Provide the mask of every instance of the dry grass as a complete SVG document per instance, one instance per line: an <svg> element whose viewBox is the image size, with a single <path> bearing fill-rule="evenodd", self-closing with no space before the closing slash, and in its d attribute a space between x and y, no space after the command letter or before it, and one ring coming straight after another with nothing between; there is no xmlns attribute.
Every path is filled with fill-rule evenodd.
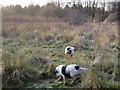
<svg viewBox="0 0 120 90"><path fill-rule="evenodd" d="M118 46L118 25L116 24L112 24L94 23L87 23L84 25L79 26L69 25L68 23L62 22L22 22L24 23L18 22L5 22L7 21L3 22L3 57L2 55L3 63L3 72L4 80L12 80L15 84L23 82L26 82L26 79L33 79L35 76L38 82L43 78L49 78L54 79L53 75L53 71L54 67L60 64L70 64L75 63L81 66L86 67L89 69L88 73L84 76L83 77L82 81L76 85L75 86L76 87L81 88L109 88L109 87L113 88L117 88L118 86L117 84L119 80L118 72L118 59L117 54L118 56L118 51L116 47ZM73 58L69 60L64 58L64 48L68 45L74 46L78 49L77 50ZM44 66L40 61L41 65L36 64L32 65L29 64L25 61L35 57L43 57L48 60L50 60L49 64L44 63ZM9 79L5 76L10 76L10 78ZM61 87L58 83L57 87ZM22 73L26 71L26 74ZM21 67L24 69L19 69ZM8 87L10 87L8 82ZM34 62L34 59L31 61ZM70 87L69 85L66 87ZM4 88L6 85L5 83ZM13 86L14 88L14 83Z"/></svg>

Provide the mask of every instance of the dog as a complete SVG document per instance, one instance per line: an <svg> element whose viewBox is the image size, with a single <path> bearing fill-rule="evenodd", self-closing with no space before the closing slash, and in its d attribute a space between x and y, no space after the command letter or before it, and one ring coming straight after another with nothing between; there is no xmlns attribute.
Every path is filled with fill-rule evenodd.
<svg viewBox="0 0 120 90"><path fill-rule="evenodd" d="M73 79L71 83L72 85L76 79L76 77L80 75L81 71L80 73L81 70L86 71L87 69L88 68L83 68L76 64L73 64L69 65L60 65L56 67L55 72L56 76L60 77L56 80L54 81L59 81L62 77L64 81L63 85L67 84L66 83L66 78L71 77L69 78L73 78Z"/></svg>
<svg viewBox="0 0 120 90"><path fill-rule="evenodd" d="M76 49L75 48L71 46L67 46L65 49L65 57L68 58L73 56Z"/></svg>

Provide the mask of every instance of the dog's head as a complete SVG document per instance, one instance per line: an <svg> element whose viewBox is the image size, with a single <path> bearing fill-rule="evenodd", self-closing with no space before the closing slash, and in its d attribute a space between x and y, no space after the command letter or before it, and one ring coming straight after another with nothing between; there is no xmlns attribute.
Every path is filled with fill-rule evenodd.
<svg viewBox="0 0 120 90"><path fill-rule="evenodd" d="M59 72L55 70L54 74L55 74L56 77L62 76L58 73Z"/></svg>
<svg viewBox="0 0 120 90"><path fill-rule="evenodd" d="M55 68L54 73L54 74L58 73L58 72Z"/></svg>
<svg viewBox="0 0 120 90"><path fill-rule="evenodd" d="M54 73L57 77L61 76L61 72L62 68L64 65L60 65L56 67L54 71Z"/></svg>
<svg viewBox="0 0 120 90"><path fill-rule="evenodd" d="M59 74L59 70L58 72L57 67L54 71L54 75L57 77L61 76Z"/></svg>
<svg viewBox="0 0 120 90"><path fill-rule="evenodd" d="M74 51L76 52L77 50L75 47Z"/></svg>

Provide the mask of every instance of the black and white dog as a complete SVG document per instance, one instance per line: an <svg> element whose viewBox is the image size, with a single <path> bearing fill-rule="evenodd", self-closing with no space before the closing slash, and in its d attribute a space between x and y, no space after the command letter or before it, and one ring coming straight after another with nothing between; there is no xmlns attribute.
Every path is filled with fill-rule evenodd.
<svg viewBox="0 0 120 90"><path fill-rule="evenodd" d="M76 49L75 48L71 46L67 46L65 49L65 54L66 58L69 58L73 56Z"/></svg>
<svg viewBox="0 0 120 90"><path fill-rule="evenodd" d="M80 75L80 71L82 70L85 71L87 70L87 68L83 68L78 66L79 65L73 64L69 65L61 65L57 66L55 70L55 73L59 78L55 81L59 81L62 77L64 81L63 85L67 84L66 83L66 78L69 77L73 78L72 82L71 83L71 84L75 81L76 77L76 76Z"/></svg>

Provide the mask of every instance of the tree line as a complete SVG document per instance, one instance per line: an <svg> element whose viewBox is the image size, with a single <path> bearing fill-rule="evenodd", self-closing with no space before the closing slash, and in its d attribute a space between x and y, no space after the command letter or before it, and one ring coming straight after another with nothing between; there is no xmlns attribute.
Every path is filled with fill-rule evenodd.
<svg viewBox="0 0 120 90"><path fill-rule="evenodd" d="M78 24L89 21L95 21L100 22L104 21L105 18L111 13L119 12L118 13L119 15L120 11L119 13L120 9L119 11L120 3L120 1L118 2L115 1L106 3L105 0L103 1L105 2L99 2L95 0L92 1L92 2L89 0L85 0L84 4L79 0L77 1L79 2L75 2L75 0L72 2L67 2L67 4L63 7L62 5L63 3L59 1L55 2L50 2L45 5L40 7L39 5L34 5L32 4L28 6L25 6L24 8L19 5L13 5L7 6L2 8L3 14L3 16L17 15L21 15L38 16L43 16L47 18L51 17L55 18L59 18L61 20L72 23L73 24ZM108 8L106 11L105 8L108 7Z"/></svg>

